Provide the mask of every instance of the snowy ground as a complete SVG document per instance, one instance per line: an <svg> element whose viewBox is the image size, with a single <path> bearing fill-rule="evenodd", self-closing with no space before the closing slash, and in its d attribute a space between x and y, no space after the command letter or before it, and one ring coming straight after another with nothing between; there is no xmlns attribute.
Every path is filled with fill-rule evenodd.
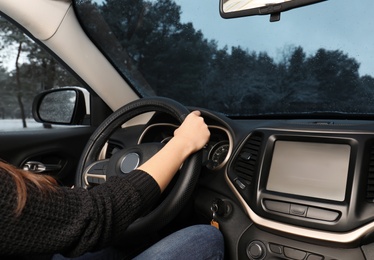
<svg viewBox="0 0 374 260"><path fill-rule="evenodd" d="M23 124L21 119L0 119L0 131L16 130L36 129L41 129L43 128L43 124L37 122L33 119L26 119L27 128L23 128Z"/></svg>

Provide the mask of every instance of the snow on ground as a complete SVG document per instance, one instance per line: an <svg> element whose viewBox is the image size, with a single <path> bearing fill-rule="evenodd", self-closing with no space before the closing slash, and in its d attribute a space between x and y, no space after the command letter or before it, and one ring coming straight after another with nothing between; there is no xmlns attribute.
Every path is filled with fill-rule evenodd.
<svg viewBox="0 0 374 260"><path fill-rule="evenodd" d="M0 132L11 131L21 131L34 130L43 129L47 129L49 128L44 128L42 123L37 123L34 119L30 118L26 119L27 128L23 128L22 120L20 118L16 119L0 119ZM62 128L81 127L86 127L83 125L53 125L52 128Z"/></svg>
<svg viewBox="0 0 374 260"><path fill-rule="evenodd" d="M23 124L21 119L0 119L0 130L12 130L23 129ZM27 128L38 128L43 127L41 123L39 123L32 119L26 119Z"/></svg>
<svg viewBox="0 0 374 260"><path fill-rule="evenodd" d="M43 129L43 124L41 123L36 122L34 119L26 119L27 128L23 128L23 124L21 119L0 119L0 133L1 131L5 131L14 130L12 131L19 130L27 130Z"/></svg>

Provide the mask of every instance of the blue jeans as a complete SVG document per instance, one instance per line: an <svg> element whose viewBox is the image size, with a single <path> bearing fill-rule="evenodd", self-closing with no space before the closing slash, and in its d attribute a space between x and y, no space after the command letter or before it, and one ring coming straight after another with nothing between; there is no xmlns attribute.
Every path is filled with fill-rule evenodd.
<svg viewBox="0 0 374 260"><path fill-rule="evenodd" d="M196 225L178 231L168 236L155 244L133 259L136 260L150 260L148 259L157 260L201 260L220 260L224 259L224 243L222 233L217 229L209 225Z"/></svg>
<svg viewBox="0 0 374 260"><path fill-rule="evenodd" d="M134 260L192 260L220 260L224 259L224 243L223 236L219 230L209 225L195 225L183 229L171 234L153 245L134 258ZM93 253L88 253L76 258L66 258L61 255L56 255L51 259L56 260L65 260L69 259L80 260L88 260L111 259L115 260L124 259L124 255L120 252L111 248L108 248L101 251Z"/></svg>

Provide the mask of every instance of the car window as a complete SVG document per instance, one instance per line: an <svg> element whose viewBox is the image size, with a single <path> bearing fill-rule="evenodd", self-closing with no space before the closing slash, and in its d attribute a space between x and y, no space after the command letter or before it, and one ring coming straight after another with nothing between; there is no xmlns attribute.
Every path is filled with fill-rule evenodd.
<svg viewBox="0 0 374 260"><path fill-rule="evenodd" d="M143 96L157 95L170 97L188 105L205 107L233 116L343 116L368 115L374 113L374 35L368 32L374 27L371 11L374 7L374 0L362 0L354 4L349 0L331 0L282 13L280 22L269 22L269 16L255 16L236 19L223 19L219 13L218 0L195 1L187 0L80 0L76 0L75 7L80 21L91 38L139 93Z"/></svg>
<svg viewBox="0 0 374 260"><path fill-rule="evenodd" d="M46 50L42 48L30 38L24 34L21 30L4 18L0 16L0 107L0 131L11 131L50 127L52 126L39 123L34 120L32 116L32 103L35 96L42 91L49 89L71 86L82 87L80 83L49 54Z"/></svg>

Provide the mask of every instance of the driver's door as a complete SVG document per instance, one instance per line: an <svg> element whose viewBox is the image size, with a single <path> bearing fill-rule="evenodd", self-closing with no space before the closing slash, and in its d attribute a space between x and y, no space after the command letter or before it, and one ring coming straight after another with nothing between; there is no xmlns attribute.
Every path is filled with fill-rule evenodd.
<svg viewBox="0 0 374 260"><path fill-rule="evenodd" d="M40 92L46 89L69 86L84 87L81 83L68 73L51 55L22 33L19 29L4 18L0 16L1 31L0 40L3 45L0 50L1 59L0 70L0 158L16 166L54 175L62 184L73 185L76 167L87 140L94 129L91 125L93 115L87 114L87 121L81 124L60 126L38 123L33 119L32 108L34 97ZM17 45L21 48L13 48Z"/></svg>

